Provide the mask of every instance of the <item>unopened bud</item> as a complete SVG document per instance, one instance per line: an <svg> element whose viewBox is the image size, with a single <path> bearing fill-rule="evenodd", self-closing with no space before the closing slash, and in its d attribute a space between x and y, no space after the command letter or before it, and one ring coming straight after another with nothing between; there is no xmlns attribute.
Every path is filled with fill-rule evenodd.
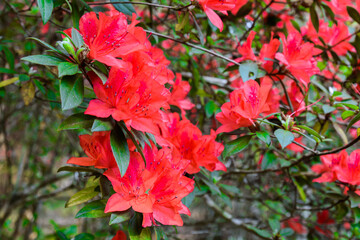
<svg viewBox="0 0 360 240"><path fill-rule="evenodd" d="M75 56L75 50L73 46L70 42L63 42L62 45L65 50L72 56Z"/></svg>

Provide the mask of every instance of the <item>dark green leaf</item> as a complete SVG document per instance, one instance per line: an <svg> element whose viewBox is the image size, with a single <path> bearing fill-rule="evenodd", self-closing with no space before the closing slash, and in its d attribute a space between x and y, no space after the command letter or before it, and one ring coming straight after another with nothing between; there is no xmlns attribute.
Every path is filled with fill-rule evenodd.
<svg viewBox="0 0 360 240"><path fill-rule="evenodd" d="M122 223L123 222L127 221L131 218L132 214L131 210L127 210L127 211L115 213L111 214L110 221L109 220L109 225Z"/></svg>
<svg viewBox="0 0 360 240"><path fill-rule="evenodd" d="M28 61L37 64L42 65L53 66L57 66L65 60L52 56L46 55L31 55L33 56L28 56L21 58L21 60L26 61Z"/></svg>
<svg viewBox="0 0 360 240"><path fill-rule="evenodd" d="M79 70L78 65L70 62L61 62L58 66L58 76L61 77L68 75L75 75Z"/></svg>
<svg viewBox="0 0 360 240"><path fill-rule="evenodd" d="M62 110L66 110L74 108L78 106L82 103L84 94L84 85L82 77L70 76L64 76L61 81L60 86L60 94L61 98Z"/></svg>
<svg viewBox="0 0 360 240"><path fill-rule="evenodd" d="M261 162L261 169L268 169L274 167L278 161L277 162L278 157L272 152L266 152L264 155L264 156Z"/></svg>
<svg viewBox="0 0 360 240"><path fill-rule="evenodd" d="M74 114L65 119L60 125L58 129L58 131L61 130L80 129L87 129L91 127L95 118L95 117L88 115L83 114L85 113L77 113L75 114Z"/></svg>
<svg viewBox="0 0 360 240"><path fill-rule="evenodd" d="M274 133L276 137L281 145L283 149L290 144L291 144L294 139L294 134L289 131L287 131L283 129L277 129Z"/></svg>
<svg viewBox="0 0 360 240"><path fill-rule="evenodd" d="M280 234L280 235L284 237L290 236L295 233L294 232L291 228L283 228L285 229L281 229Z"/></svg>
<svg viewBox="0 0 360 240"><path fill-rule="evenodd" d="M359 207L360 203L360 196L354 192L348 192L349 196L350 196L351 208L355 208Z"/></svg>
<svg viewBox="0 0 360 240"><path fill-rule="evenodd" d="M252 137L251 135L247 135L245 136L239 137L239 138L229 142L226 144L224 150L222 154L223 156L223 158L233 155L240 152L241 151L246 148L250 141L250 140Z"/></svg>
<svg viewBox="0 0 360 240"><path fill-rule="evenodd" d="M101 173L94 169L86 167L82 167L68 166L62 166L64 167L60 167L57 172L61 172L65 171L70 172L89 172L94 173L98 175L101 175Z"/></svg>
<svg viewBox="0 0 360 240"><path fill-rule="evenodd" d="M319 20L315 7L316 6L315 3L315 1L310 8L310 15L311 21L314 27L317 32L319 31Z"/></svg>
<svg viewBox="0 0 360 240"><path fill-rule="evenodd" d="M51 16L53 8L53 0L37 0L38 4L42 19L44 24L47 23Z"/></svg>
<svg viewBox="0 0 360 240"><path fill-rule="evenodd" d="M110 138L111 148L112 150L120 172L121 176L124 176L129 165L130 157L129 149L128 146L127 141L123 132L121 128L117 125L115 125L115 127L111 132Z"/></svg>
<svg viewBox="0 0 360 240"><path fill-rule="evenodd" d="M113 127L110 121L99 119L95 119L92 126L91 131L91 132L104 131L108 131L112 130Z"/></svg>
<svg viewBox="0 0 360 240"><path fill-rule="evenodd" d="M250 1L247 2L247 3L240 8L236 15L237 18L241 18L244 17L250 13L250 11L254 8L251 6L254 4Z"/></svg>
<svg viewBox="0 0 360 240"><path fill-rule="evenodd" d="M117 11L118 9L118 11L130 16L131 16L133 12L134 13L136 14L136 12L133 6L131 5L133 4L127 3L117 3L112 5L114 6ZM125 0L110 0L110 2L128 2Z"/></svg>
<svg viewBox="0 0 360 240"><path fill-rule="evenodd" d="M256 136L262 141L266 143L269 146L271 143L271 138L269 133L267 132L256 132Z"/></svg>
<svg viewBox="0 0 360 240"><path fill-rule="evenodd" d="M89 203L82 208L76 215L75 218L96 218L105 217L110 215L110 213L104 213L105 207L105 201L103 200L98 200Z"/></svg>
<svg viewBox="0 0 360 240"><path fill-rule="evenodd" d="M346 132L357 122L360 120L360 111L356 116L355 114L355 118L354 116L348 124L347 129L346 127Z"/></svg>
<svg viewBox="0 0 360 240"><path fill-rule="evenodd" d="M130 220L128 224L128 232L130 236L130 239L132 239L132 237L140 236L142 229L143 229L142 224L142 219L143 217L141 213L139 213L135 212L135 213L131 219Z"/></svg>
<svg viewBox="0 0 360 240"><path fill-rule="evenodd" d="M360 15L358 11L354 8L350 6L347 6L347 11L350 17L358 23L360 24Z"/></svg>
<svg viewBox="0 0 360 240"><path fill-rule="evenodd" d="M95 238L92 234L88 233L83 233L76 235L74 239L75 240L94 240Z"/></svg>
<svg viewBox="0 0 360 240"><path fill-rule="evenodd" d="M215 103L215 102L211 100L207 102L205 106L205 113L208 118L210 118L215 112L218 108L218 107Z"/></svg>

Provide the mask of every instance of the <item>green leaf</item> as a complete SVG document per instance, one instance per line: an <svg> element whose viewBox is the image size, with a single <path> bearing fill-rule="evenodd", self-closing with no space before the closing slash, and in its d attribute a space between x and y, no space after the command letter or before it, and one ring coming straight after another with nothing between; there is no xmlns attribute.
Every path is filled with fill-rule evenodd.
<svg viewBox="0 0 360 240"><path fill-rule="evenodd" d="M72 40L76 48L80 48L84 45L84 41L82 36L77 29L73 28L72 29L71 33L72 39Z"/></svg>
<svg viewBox="0 0 360 240"><path fill-rule="evenodd" d="M102 72L91 66L89 66L92 71L100 78L103 84L105 84L107 81L108 80L106 75Z"/></svg>
<svg viewBox="0 0 360 240"><path fill-rule="evenodd" d="M61 172L65 171L70 172L89 172L99 175L103 174L94 169L86 167L82 167L68 166L62 166L64 167L60 167L57 172Z"/></svg>
<svg viewBox="0 0 360 240"><path fill-rule="evenodd" d="M360 112L356 115L354 115L356 116L352 118L352 119L348 124L347 129L346 127L346 132L357 122L360 120Z"/></svg>
<svg viewBox="0 0 360 240"><path fill-rule="evenodd" d="M354 110L358 110L360 108L356 105L348 103L342 103L344 102L340 103L340 104L345 106L349 108Z"/></svg>
<svg viewBox="0 0 360 240"><path fill-rule="evenodd" d="M299 195L302 200L302 201L306 202L306 195L301 185L293 178L294 179L292 179L295 185L296 186L299 193Z"/></svg>
<svg viewBox="0 0 360 240"><path fill-rule="evenodd" d="M58 76L61 77L65 76L74 75L79 71L78 65L70 62L61 62L58 66Z"/></svg>
<svg viewBox="0 0 360 240"><path fill-rule="evenodd" d="M283 228L282 230L281 228L280 235L284 237L290 236L295 233L294 232L291 228Z"/></svg>
<svg viewBox="0 0 360 240"><path fill-rule="evenodd" d="M110 213L104 213L105 207L105 201L103 200L98 200L89 203L82 208L76 215L75 218L98 218L105 217L110 215Z"/></svg>
<svg viewBox="0 0 360 240"><path fill-rule="evenodd" d="M289 131L282 129L277 129L274 133L274 134L278 140L281 145L283 149L290 144L291 144L294 139L294 134Z"/></svg>
<svg viewBox="0 0 360 240"><path fill-rule="evenodd" d="M140 236L141 232L143 228L142 225L142 221L143 215L139 213L135 212L135 213L131 219L129 220L128 225L128 232L131 240L135 237Z"/></svg>
<svg viewBox="0 0 360 240"><path fill-rule="evenodd" d="M130 16L131 16L133 12L134 13L136 14L136 12L133 6L131 5L133 4L127 3L117 3L112 5L114 6L117 11L118 9L118 11ZM126 0L110 0L110 2L126 2Z"/></svg>
<svg viewBox="0 0 360 240"><path fill-rule="evenodd" d="M121 176L124 176L129 165L130 157L129 149L127 143L127 141L123 132L121 128L117 125L115 125L115 127L111 132L110 138L111 148L113 152L116 162L120 171Z"/></svg>
<svg viewBox="0 0 360 240"><path fill-rule="evenodd" d="M92 132L104 131L108 131L112 130L113 127L110 121L99 119L95 119L92 126L91 131Z"/></svg>
<svg viewBox="0 0 360 240"><path fill-rule="evenodd" d="M53 56L45 55L31 55L33 56L28 56L21 58L21 60L26 61L37 64L42 65L53 66L57 66L61 63L65 61L61 59Z"/></svg>
<svg viewBox="0 0 360 240"><path fill-rule="evenodd" d="M348 192L349 196L350 196L351 208L357 208L360 204L360 196L354 192Z"/></svg>
<svg viewBox="0 0 360 240"><path fill-rule="evenodd" d="M258 70L258 65L254 62L247 62L245 63L241 63L239 67L239 69L240 75L243 81L244 82L249 81L247 80L253 79L253 80L257 78Z"/></svg>
<svg viewBox="0 0 360 240"><path fill-rule="evenodd" d="M109 220L109 225L122 223L123 222L127 221L131 218L132 214L133 213L129 210L127 210L127 211L115 213L111 214L110 221Z"/></svg>
<svg viewBox="0 0 360 240"><path fill-rule="evenodd" d="M222 154L223 156L223 158L233 155L240 152L241 151L246 148L249 143L251 138L252 138L252 135L247 135L238 138L225 144L225 146L224 150Z"/></svg>
<svg viewBox="0 0 360 240"><path fill-rule="evenodd" d="M94 240L95 238L92 234L88 233L83 233L76 235L74 239L75 240Z"/></svg>
<svg viewBox="0 0 360 240"><path fill-rule="evenodd" d="M214 101L211 100L207 102L204 109L205 109L205 113L208 118L210 118L215 112L219 107L216 105Z"/></svg>
<svg viewBox="0 0 360 240"><path fill-rule="evenodd" d="M324 112L324 114L327 114L333 112L335 109L336 111L336 108L329 105L323 105L322 108Z"/></svg>
<svg viewBox="0 0 360 240"><path fill-rule="evenodd" d="M317 33L319 30L319 20L315 7L316 6L315 3L315 1L310 8L310 15L311 21Z"/></svg>
<svg viewBox="0 0 360 240"><path fill-rule="evenodd" d="M266 152L264 155L264 156L261 162L261 169L268 169L276 165L276 163L278 163L277 159L278 159L276 155L272 152Z"/></svg>
<svg viewBox="0 0 360 240"><path fill-rule="evenodd" d="M347 11L350 17L358 23L360 24L360 15L358 11L354 8L350 6L347 6Z"/></svg>
<svg viewBox="0 0 360 240"><path fill-rule="evenodd" d="M50 18L53 10L53 0L37 0L39 8L43 22L43 24L46 24Z"/></svg>
<svg viewBox="0 0 360 240"><path fill-rule="evenodd" d="M69 207L81 204L90 200L99 194L100 193L95 191L95 187L91 186L93 187L88 187L83 189L76 193L66 202L65 206L66 208Z"/></svg>
<svg viewBox="0 0 360 240"><path fill-rule="evenodd" d="M280 230L280 224L279 220L272 218L271 217L268 221L270 226L273 231L274 234L277 234Z"/></svg>
<svg viewBox="0 0 360 240"><path fill-rule="evenodd" d="M57 130L59 131L61 130L80 129L87 129L91 127L95 118L94 116L86 115L83 113L78 113L74 114L65 119L60 125Z"/></svg>
<svg viewBox="0 0 360 240"><path fill-rule="evenodd" d="M356 113L354 111L348 110L346 111L345 111L341 114L341 118L344 120L354 115Z"/></svg>
<svg viewBox="0 0 360 240"><path fill-rule="evenodd" d="M246 228L260 236L264 238L272 239L270 238L272 238L272 234L271 234L265 230L259 229L253 226L249 225L245 225Z"/></svg>
<svg viewBox="0 0 360 240"><path fill-rule="evenodd" d="M269 133L267 132L256 132L256 136L262 141L266 143L269 146L271 143L271 138Z"/></svg>
<svg viewBox="0 0 360 240"><path fill-rule="evenodd" d="M297 128L298 126L298 128L306 130L309 134L311 134L315 136L321 140L322 140L323 137L317 132L313 129L304 125L296 125Z"/></svg>
<svg viewBox="0 0 360 240"><path fill-rule="evenodd" d="M66 110L74 108L78 106L82 103L84 94L84 85L82 77L70 76L66 76L64 77L63 77L60 83L60 91L62 110Z"/></svg>

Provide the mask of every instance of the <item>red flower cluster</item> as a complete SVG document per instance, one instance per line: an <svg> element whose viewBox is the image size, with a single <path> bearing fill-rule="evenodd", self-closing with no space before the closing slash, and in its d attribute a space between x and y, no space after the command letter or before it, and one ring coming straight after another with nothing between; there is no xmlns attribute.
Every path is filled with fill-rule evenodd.
<svg viewBox="0 0 360 240"><path fill-rule="evenodd" d="M319 174L323 174L320 177L313 180L315 182L332 182L337 180L341 182L350 184L351 185L360 185L360 150L354 150L349 156L345 150L344 150L337 154L332 154L321 156L321 160L322 164L317 164L312 167L313 171Z"/></svg>
<svg viewBox="0 0 360 240"><path fill-rule="evenodd" d="M261 81L260 86L255 80L250 80L244 83L241 88L233 91L230 95L230 102L225 103L221 108L222 112L218 113L216 117L219 122L223 124L217 131L217 133L226 132L230 132L241 127L248 127L254 125L255 121L261 115L265 116L277 111L279 106L279 100L276 94L272 94L272 83L269 77L264 77Z"/></svg>
<svg viewBox="0 0 360 240"><path fill-rule="evenodd" d="M140 154L133 144L128 142L130 153L130 162L126 173L120 173L112 152L110 142L110 132L96 132L91 135L80 135L80 143L87 157L69 159L68 163L107 169L104 174L111 182L116 193L111 196L106 207L105 212L122 211L130 208L143 214L143 227L150 226L157 222L168 225L183 225L180 214L190 214L189 210L180 200L194 190L194 180L184 176L185 172L192 174L200 171L201 166L211 171L218 170L226 171L226 167L217 159L224 149L223 145L215 141L216 135L212 130L210 135L203 135L199 129L185 118L185 110L189 110L194 106L187 97L191 87L188 82L182 81L180 73L175 75L168 67L170 63L164 56L162 50L152 46L148 40L142 28L135 27L136 22L133 18L132 24L128 25L124 15L115 11L105 13L100 13L98 20L95 13L88 13L81 18L80 31L89 50L88 59L99 61L111 67L106 84L92 71L88 75L97 98L91 100L85 114L91 115L101 118L111 117L117 121L123 121L127 127L154 134L161 151L157 145L150 146L146 145L143 150L146 162L146 166ZM182 118L177 114L167 113L170 104L180 109Z"/></svg>

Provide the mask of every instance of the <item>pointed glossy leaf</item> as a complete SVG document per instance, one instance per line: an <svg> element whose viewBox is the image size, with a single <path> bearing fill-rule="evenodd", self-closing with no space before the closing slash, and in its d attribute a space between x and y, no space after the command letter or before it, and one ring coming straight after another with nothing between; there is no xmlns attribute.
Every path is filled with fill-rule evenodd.
<svg viewBox="0 0 360 240"><path fill-rule="evenodd" d="M357 122L360 120L360 111L356 116L355 114L355 118L354 116L348 124L347 129L346 127L346 132Z"/></svg>
<svg viewBox="0 0 360 240"><path fill-rule="evenodd" d="M76 215L75 218L96 218L105 217L110 215L110 213L104 213L105 208L105 204L106 205L104 200L98 200L89 203L82 208Z"/></svg>
<svg viewBox="0 0 360 240"><path fill-rule="evenodd" d="M358 11L354 8L350 6L347 6L347 11L350 17L358 23L360 24L360 15Z"/></svg>
<svg viewBox="0 0 360 240"><path fill-rule="evenodd" d="M82 36L79 32L79 31L74 28L72 28L72 33L71 31L72 36L72 40L76 48L79 48L83 46L84 45L84 41Z"/></svg>
<svg viewBox="0 0 360 240"><path fill-rule="evenodd" d="M70 62L61 62L58 66L58 76L60 77L68 75L75 75L79 70L78 65Z"/></svg>
<svg viewBox="0 0 360 240"><path fill-rule="evenodd" d="M225 144L225 147L223 153L222 153L224 158L235 154L240 152L241 151L246 148L249 143L249 142L252 137L251 135L246 135L248 136L243 136L236 139Z"/></svg>
<svg viewBox="0 0 360 240"><path fill-rule="evenodd" d="M57 66L61 63L65 61L61 59L53 56L45 55L31 55L33 56L29 56L21 58L21 60L26 61L37 64L42 65L53 66Z"/></svg>
<svg viewBox="0 0 360 240"><path fill-rule="evenodd" d="M58 131L61 130L80 129L87 129L91 127L93 123L95 118L94 116L86 115L83 113L77 113L75 114L74 114L65 119L60 125L58 129Z"/></svg>
<svg viewBox="0 0 360 240"><path fill-rule="evenodd" d="M37 1L41 15L42 19L44 24L47 23L51 16L53 8L53 0L37 0Z"/></svg>
<svg viewBox="0 0 360 240"><path fill-rule="evenodd" d="M90 200L99 194L99 193L95 191L95 187L89 187L81 190L75 194L66 202L65 207L69 207L81 204Z"/></svg>
<svg viewBox="0 0 360 240"><path fill-rule="evenodd" d="M62 110L66 110L74 108L78 106L82 103L84 94L84 85L83 80L81 77L71 76L66 76L62 78L60 85L60 91Z"/></svg>
<svg viewBox="0 0 360 240"><path fill-rule="evenodd" d="M110 121L103 120L99 119L95 119L92 125L91 132L105 131L109 131L112 130L113 127Z"/></svg>
<svg viewBox="0 0 360 240"><path fill-rule="evenodd" d="M294 139L294 134L289 131L287 131L283 129L277 129L274 133L276 137L281 145L283 149L290 144L291 144Z"/></svg>
<svg viewBox="0 0 360 240"><path fill-rule="evenodd" d="M310 8L310 15L311 21L314 27L317 32L319 31L319 20L315 7L317 5L313 4L312 5Z"/></svg>
<svg viewBox="0 0 360 240"><path fill-rule="evenodd" d="M110 138L111 148L113 152L115 159L121 174L121 176L124 176L129 165L130 157L129 149L128 146L127 141L123 132L121 128L117 125L115 125L115 127L111 132Z"/></svg>
<svg viewBox="0 0 360 240"><path fill-rule="evenodd" d="M348 110L346 111L345 111L341 114L341 118L344 120L354 115L356 113L354 111Z"/></svg>
<svg viewBox="0 0 360 240"><path fill-rule="evenodd" d="M136 14L136 12L133 6L131 5L133 4L127 3L117 3L112 5L114 6L117 11L118 9L118 11L130 16L131 16L133 12L134 13ZM128 2L125 0L110 0L110 2Z"/></svg>
<svg viewBox="0 0 360 240"><path fill-rule="evenodd" d="M62 171L71 172L88 172L93 173L99 175L103 174L97 171L97 170L87 167L83 167L67 166L62 166L64 167L60 167L57 172L64 172Z"/></svg>
<svg viewBox="0 0 360 240"><path fill-rule="evenodd" d="M131 218L132 214L130 210L122 212L120 212L115 214L113 213L110 218L109 225L122 223L123 222L127 221Z"/></svg>
<svg viewBox="0 0 360 240"><path fill-rule="evenodd" d="M256 132L256 135L261 141L265 142L268 146L271 144L271 138L269 133L265 132Z"/></svg>

